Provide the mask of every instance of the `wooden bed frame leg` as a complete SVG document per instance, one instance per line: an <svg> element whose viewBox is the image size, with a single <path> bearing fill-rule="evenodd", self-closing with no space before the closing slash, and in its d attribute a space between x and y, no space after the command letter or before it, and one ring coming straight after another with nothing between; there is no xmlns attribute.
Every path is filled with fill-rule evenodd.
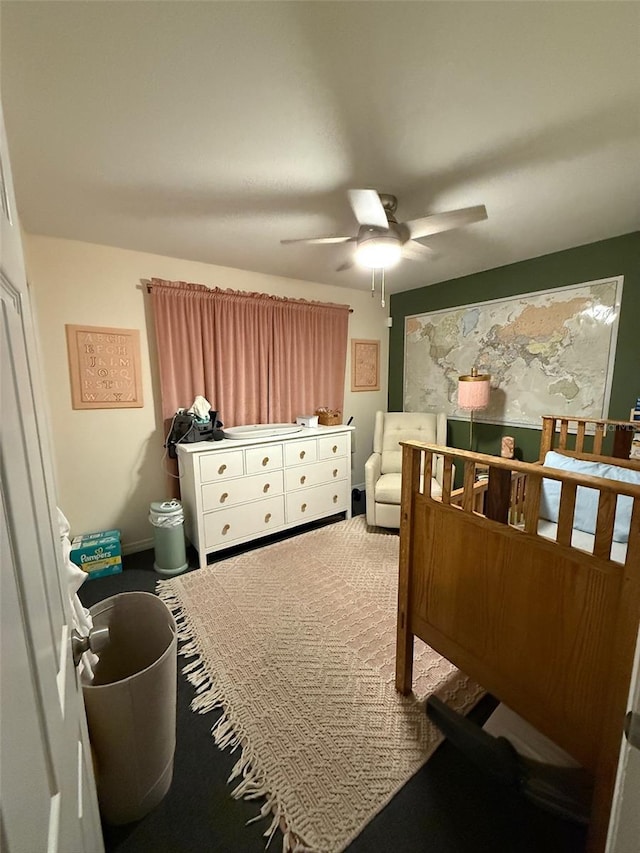
<svg viewBox="0 0 640 853"><path fill-rule="evenodd" d="M413 667L414 637L412 633L408 630L406 611L403 615L399 615L397 633L396 660L396 671L395 686L397 691L403 695L408 695L412 689Z"/></svg>
<svg viewBox="0 0 640 853"><path fill-rule="evenodd" d="M398 601L395 686L397 691L403 695L408 695L412 688L414 637L409 628L410 602L410 566L411 498L413 491L418 491L420 472L420 454L403 445L401 518L398 589Z"/></svg>
<svg viewBox="0 0 640 853"><path fill-rule="evenodd" d="M615 769L612 774L607 774L609 778L602 780L597 778L593 797L591 817L588 831L586 853L604 853L606 846L615 778Z"/></svg>

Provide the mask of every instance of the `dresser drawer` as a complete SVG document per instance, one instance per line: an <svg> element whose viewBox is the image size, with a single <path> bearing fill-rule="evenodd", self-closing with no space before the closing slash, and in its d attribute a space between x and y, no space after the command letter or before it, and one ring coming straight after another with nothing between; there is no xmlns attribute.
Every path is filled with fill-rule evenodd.
<svg viewBox="0 0 640 853"><path fill-rule="evenodd" d="M284 496L278 496L244 505L226 508L208 513L203 516L204 522L205 546L209 548L222 547L233 544L235 540L242 539L256 535L264 535L283 526L284 522Z"/></svg>
<svg viewBox="0 0 640 853"><path fill-rule="evenodd" d="M283 467L283 452L282 445L266 445L245 449L246 469L246 473L251 474L278 469Z"/></svg>
<svg viewBox="0 0 640 853"><path fill-rule="evenodd" d="M243 468L243 454L241 450L236 451L222 452L214 452L200 457L200 476L202 482L211 482L224 478L241 476L244 473Z"/></svg>
<svg viewBox="0 0 640 853"><path fill-rule="evenodd" d="M345 457L340 457L335 459L323 461L310 465L285 470L285 491L292 491L315 486L324 483L338 481L347 477L347 467L349 460Z"/></svg>
<svg viewBox="0 0 640 853"><path fill-rule="evenodd" d="M350 448L350 434L341 434L337 435L323 437L318 440L319 454L319 459L328 459L340 456L348 456Z"/></svg>
<svg viewBox="0 0 640 853"><path fill-rule="evenodd" d="M291 466L313 462L317 460L318 456L317 443L315 439L308 439L302 441L288 442L285 446L285 462L286 466Z"/></svg>
<svg viewBox="0 0 640 853"><path fill-rule="evenodd" d="M306 519L340 512L347 509L349 490L348 481L342 480L335 483L329 483L312 488L291 493L286 495L286 517L287 523L300 522Z"/></svg>
<svg viewBox="0 0 640 853"><path fill-rule="evenodd" d="M218 482L210 483L202 486L202 507L205 512L219 509L224 506L232 506L236 504L281 494L283 493L283 474L282 470L270 472Z"/></svg>

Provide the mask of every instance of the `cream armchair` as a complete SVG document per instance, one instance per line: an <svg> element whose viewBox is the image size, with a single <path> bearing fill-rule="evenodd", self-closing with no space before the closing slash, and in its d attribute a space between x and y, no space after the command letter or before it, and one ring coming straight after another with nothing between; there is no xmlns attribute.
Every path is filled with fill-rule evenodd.
<svg viewBox="0 0 640 853"><path fill-rule="evenodd" d="M415 440L443 445L447 444L447 423L445 414L425 413L383 412L379 410L376 414L373 442L373 452L365 464L366 519L369 525L392 528L400 528L402 450L399 441ZM435 475L432 480L432 495L436 496L441 494L443 458L439 457L436 462Z"/></svg>

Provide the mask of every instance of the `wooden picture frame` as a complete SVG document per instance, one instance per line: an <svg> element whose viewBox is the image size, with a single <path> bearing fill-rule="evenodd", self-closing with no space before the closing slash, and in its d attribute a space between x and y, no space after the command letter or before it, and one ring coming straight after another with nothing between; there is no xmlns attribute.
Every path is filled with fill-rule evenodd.
<svg viewBox="0 0 640 853"><path fill-rule="evenodd" d="M89 409L143 407L139 330L73 325L65 325L66 333L71 387L72 409Z"/></svg>
<svg viewBox="0 0 640 853"><path fill-rule="evenodd" d="M351 344L351 391L355 392L380 390L380 340L370 340L352 339Z"/></svg>

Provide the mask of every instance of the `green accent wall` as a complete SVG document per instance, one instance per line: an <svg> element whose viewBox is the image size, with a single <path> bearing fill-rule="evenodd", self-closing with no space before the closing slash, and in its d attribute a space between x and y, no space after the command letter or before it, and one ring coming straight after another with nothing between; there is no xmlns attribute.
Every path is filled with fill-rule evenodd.
<svg viewBox="0 0 640 853"><path fill-rule="evenodd" d="M393 319L389 343L389 382L388 411L401 411L403 407L404 325L406 316L458 306L623 275L624 283L609 413L609 418L625 420L640 394L640 231L424 287L390 295L390 312ZM529 461L537 460L540 436L540 430L476 423L474 427L474 450L499 455L501 435L514 435L519 457ZM462 421L450 421L448 442L451 446L469 448L469 423Z"/></svg>

